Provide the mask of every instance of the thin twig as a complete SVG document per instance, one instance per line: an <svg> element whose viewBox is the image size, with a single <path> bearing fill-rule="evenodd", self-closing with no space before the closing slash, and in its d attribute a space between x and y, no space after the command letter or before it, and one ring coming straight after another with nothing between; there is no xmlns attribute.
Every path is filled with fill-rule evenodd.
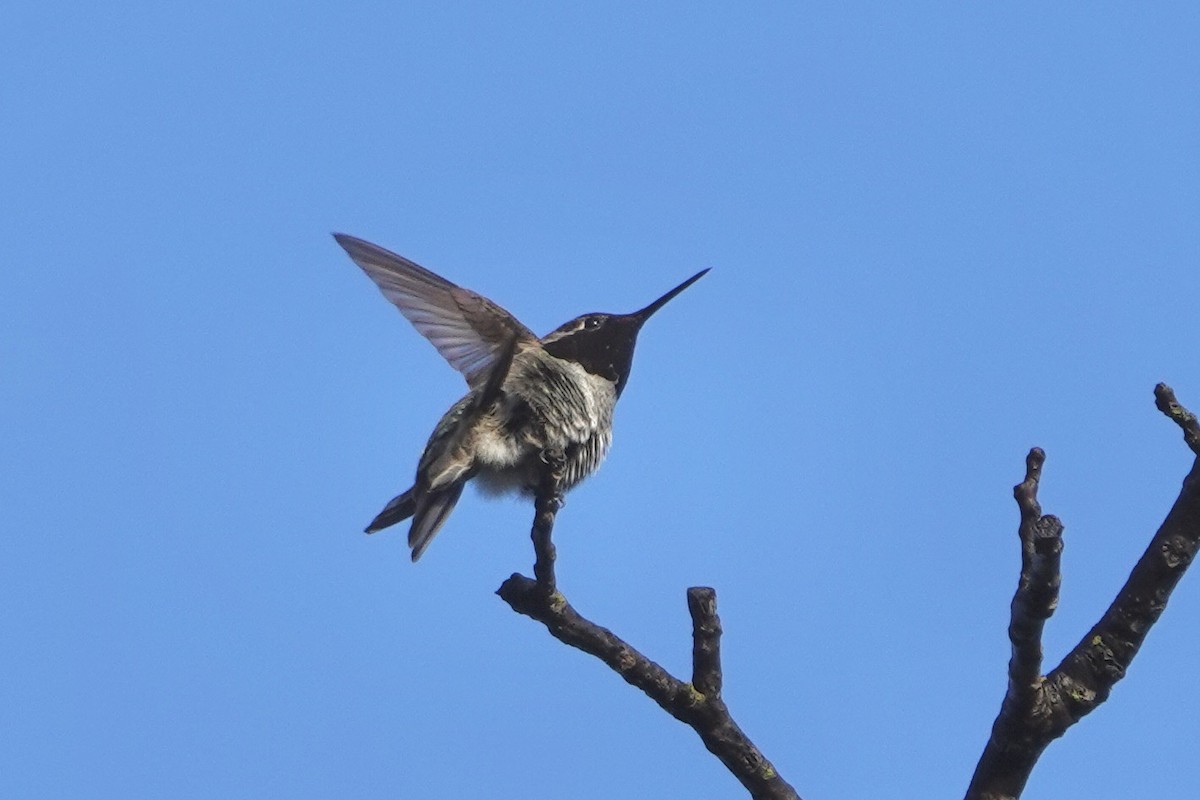
<svg viewBox="0 0 1200 800"><path fill-rule="evenodd" d="M708 587L692 587L687 590L688 607L693 623L693 686L706 697L720 698L722 687L722 670L720 658L720 639L722 632L721 623L716 611L716 590Z"/></svg>
<svg viewBox="0 0 1200 800"><path fill-rule="evenodd" d="M1042 650L1042 633L1045 622L1056 610L1061 579L1060 567L1063 525L1055 516L1042 516L1037 494L1045 453L1039 448L1035 448L1027 455L1025 480L1013 489L1021 514L1019 532L1022 548L1022 567L1019 585L1012 602L1009 632L1012 650L1009 668L1009 689L1005 702L1026 710L1033 699L1041 678Z"/></svg>
<svg viewBox="0 0 1200 800"><path fill-rule="evenodd" d="M1022 565L1019 582L1011 604L1009 631L1011 654L1008 671L1008 687L988 743L967 794L967 798L986 798L1019 797L1029 773L1016 766L1028 762L1030 769L1048 742L1042 743L1021 734L1033 716L1042 684L1042 633L1045 622L1057 608L1063 524L1055 517L1042 515L1037 493L1046 454L1039 448L1033 448L1026 457L1025 479L1013 489L1020 512L1019 538L1021 543Z"/></svg>
<svg viewBox="0 0 1200 800"><path fill-rule="evenodd" d="M565 454L557 451L547 451L541 455L546 466L535 499L535 516L531 533L535 554L534 574L539 591L547 598L556 592L555 562L556 558L556 549L552 540L552 532L556 516L563 504L562 484L565 466Z"/></svg>

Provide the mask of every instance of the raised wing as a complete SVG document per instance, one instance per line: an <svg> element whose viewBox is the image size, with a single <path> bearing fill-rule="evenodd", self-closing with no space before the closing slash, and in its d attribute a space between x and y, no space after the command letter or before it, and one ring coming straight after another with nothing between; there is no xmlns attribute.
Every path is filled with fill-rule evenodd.
<svg viewBox="0 0 1200 800"><path fill-rule="evenodd" d="M336 240L376 284L382 292L453 367L462 373L473 388L487 380L490 367L510 349L523 342L537 343L537 337L511 314L486 298L452 283L411 261L366 241L344 234L333 234Z"/></svg>

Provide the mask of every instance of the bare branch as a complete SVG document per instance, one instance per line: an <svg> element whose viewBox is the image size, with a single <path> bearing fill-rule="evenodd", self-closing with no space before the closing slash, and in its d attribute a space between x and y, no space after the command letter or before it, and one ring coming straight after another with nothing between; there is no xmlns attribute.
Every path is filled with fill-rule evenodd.
<svg viewBox="0 0 1200 800"><path fill-rule="evenodd" d="M1011 604L1009 633L1012 649L1008 672L1008 688L990 738L967 794L967 798L989 798L1018 797L1036 760L1049 741L1040 742L1023 734L1023 728L1028 725L1042 685L1042 634L1044 623L1056 609L1061 578L1060 565L1063 526L1056 517L1042 515L1037 495L1045 453L1038 447L1027 454L1025 480L1013 488L1021 517L1018 531L1022 549L1022 566L1018 587ZM979 784L988 780L985 788Z"/></svg>
<svg viewBox="0 0 1200 800"><path fill-rule="evenodd" d="M546 465L541 484L535 498L535 517L531 534L535 552L534 574L538 588L548 597L556 592L555 562L556 550L552 540L552 533L556 515L563 505L563 494L561 488L565 466L565 455L560 452L548 451L542 455Z"/></svg>
<svg viewBox="0 0 1200 800"><path fill-rule="evenodd" d="M692 587L687 590L688 609L693 621L693 685L701 694L719 699L722 688L722 669L720 661L720 637L722 633L721 624L716 612L716 589L705 587Z"/></svg>
<svg viewBox="0 0 1200 800"><path fill-rule="evenodd" d="M1043 516L1036 496L1045 455L1041 448L1035 448L1027 455L1025 480L1013 489L1021 514L1019 532L1022 548L1022 567L1019 585L1012 602L1009 635L1013 647L1009 667L1009 687L1004 703L1014 709L1028 707L1041 680L1042 650L1042 633L1044 624L1057 607L1059 586L1061 582L1060 563L1063 525L1055 516Z"/></svg>
<svg viewBox="0 0 1200 800"><path fill-rule="evenodd" d="M756 800L800 800L798 795L735 723L721 697L720 622L716 612L716 593L712 588L694 587L688 590L688 604L693 623L693 683L684 683L608 630L580 616L557 589L554 571L555 552L551 536L556 515L562 504L562 459L555 454L546 454L547 469L537 495L532 536L536 555L535 580L516 573L504 582L496 593L519 613L543 623L554 637L599 659L629 683L639 689L671 715L694 729L710 752L714 753Z"/></svg>
<svg viewBox="0 0 1200 800"><path fill-rule="evenodd" d="M1149 630L1163 612L1170 595L1200 546L1200 457L1193 464L1175 504L1104 616L1053 671L1041 678L1041 628L1057 602L1062 525L1055 518L1041 515L1036 493L1044 454L1035 448L1028 457L1026 480L1014 490L1021 510L1022 577L1012 605L1010 632L1014 650L1009 670L1009 688L966 795L968 799L991 800L1019 797L1038 758L1050 743L1107 699L1114 685L1123 677ZM1186 442L1200 456L1200 427L1194 415L1178 404L1171 389L1161 383L1155 390L1158 408L1183 429Z"/></svg>

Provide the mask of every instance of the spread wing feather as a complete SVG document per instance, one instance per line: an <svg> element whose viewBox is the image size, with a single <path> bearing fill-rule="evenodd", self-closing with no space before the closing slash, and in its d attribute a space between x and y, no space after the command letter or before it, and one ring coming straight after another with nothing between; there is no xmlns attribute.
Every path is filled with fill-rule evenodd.
<svg viewBox="0 0 1200 800"><path fill-rule="evenodd" d="M511 314L485 297L458 286L413 262L376 245L346 234L334 234L336 241L377 285L381 291L454 368L462 373L472 388L486 381L491 366L512 347L521 342L538 342L537 337Z"/></svg>

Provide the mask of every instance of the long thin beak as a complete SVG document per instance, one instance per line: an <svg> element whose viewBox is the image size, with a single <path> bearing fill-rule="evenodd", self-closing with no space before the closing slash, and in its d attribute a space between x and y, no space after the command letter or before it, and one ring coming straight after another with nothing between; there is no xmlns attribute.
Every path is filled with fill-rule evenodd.
<svg viewBox="0 0 1200 800"><path fill-rule="evenodd" d="M638 320L639 325L643 323L651 316L668 302L706 274L710 269L704 269L686 280L641 310L628 315Z"/></svg>

